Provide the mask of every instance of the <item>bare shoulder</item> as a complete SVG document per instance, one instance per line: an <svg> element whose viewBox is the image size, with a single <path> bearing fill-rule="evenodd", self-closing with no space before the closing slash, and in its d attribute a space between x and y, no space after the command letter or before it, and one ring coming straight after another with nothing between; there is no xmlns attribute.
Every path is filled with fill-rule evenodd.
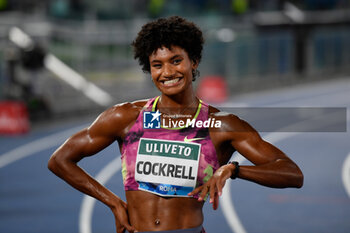
<svg viewBox="0 0 350 233"><path fill-rule="evenodd" d="M148 100L148 99L145 100L138 100L131 102L126 102L118 104L117 104L112 107L114 112L121 114L125 113L126 114L130 117L136 114L136 118L140 112L146 104Z"/></svg>
<svg viewBox="0 0 350 233"><path fill-rule="evenodd" d="M98 118L100 120L104 119L113 120L119 120L117 121L123 120L124 118L128 118L124 120L129 120L136 119L143 107L147 102L147 100L140 100L132 102L128 102L117 104L111 107L102 113Z"/></svg>
<svg viewBox="0 0 350 233"><path fill-rule="evenodd" d="M148 100L138 100L133 102L128 102L117 104L102 112L90 126L89 129L92 131L100 132L104 134L108 134L115 137L122 137L128 127L135 122L142 109L146 104Z"/></svg>

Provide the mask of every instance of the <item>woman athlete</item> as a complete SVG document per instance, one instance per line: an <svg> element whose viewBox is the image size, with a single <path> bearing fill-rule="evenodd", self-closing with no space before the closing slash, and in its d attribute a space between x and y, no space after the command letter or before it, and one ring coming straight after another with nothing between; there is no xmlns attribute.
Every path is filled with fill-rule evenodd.
<svg viewBox="0 0 350 233"><path fill-rule="evenodd" d="M73 135L60 147L55 151L48 163L49 169L76 189L101 201L111 209L115 217L117 233L128 231L133 232L185 232L192 233L205 232L202 226L203 220L202 206L207 196L214 209L217 209L219 197L228 178L238 178L254 182L268 187L279 188L293 187L300 188L303 184L303 174L295 163L276 147L263 140L249 124L232 114L222 112L198 99L194 92L192 83L197 73L197 68L201 58L203 42L202 33L196 25L182 18L176 16L159 20L144 24L133 44L135 55L144 71L149 72L155 85L161 93L159 97L116 105L105 111L88 127ZM118 141L122 159L122 172L126 196L126 203L84 171L77 164L81 159L96 154L114 142ZM231 156L236 150L254 164L250 166L240 166L235 162L229 162Z"/></svg>

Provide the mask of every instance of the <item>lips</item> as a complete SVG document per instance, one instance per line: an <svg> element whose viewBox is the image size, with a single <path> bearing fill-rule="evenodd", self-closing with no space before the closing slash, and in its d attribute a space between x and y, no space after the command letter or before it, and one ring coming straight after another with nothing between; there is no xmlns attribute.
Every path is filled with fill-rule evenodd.
<svg viewBox="0 0 350 233"><path fill-rule="evenodd" d="M175 86L179 84L182 79L183 78L176 78L169 80L161 81L161 84L162 82L164 86L169 87Z"/></svg>
<svg viewBox="0 0 350 233"><path fill-rule="evenodd" d="M173 84L178 82L180 79L178 78L170 80L167 81L164 81L164 84L167 85Z"/></svg>

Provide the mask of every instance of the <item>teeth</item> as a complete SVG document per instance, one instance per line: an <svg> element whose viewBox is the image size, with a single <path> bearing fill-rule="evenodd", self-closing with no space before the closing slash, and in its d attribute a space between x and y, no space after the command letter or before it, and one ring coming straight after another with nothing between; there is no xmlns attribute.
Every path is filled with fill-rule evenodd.
<svg viewBox="0 0 350 233"><path fill-rule="evenodd" d="M173 84L179 81L179 78L177 78L172 80L166 81L164 81L165 86L166 85L171 84Z"/></svg>

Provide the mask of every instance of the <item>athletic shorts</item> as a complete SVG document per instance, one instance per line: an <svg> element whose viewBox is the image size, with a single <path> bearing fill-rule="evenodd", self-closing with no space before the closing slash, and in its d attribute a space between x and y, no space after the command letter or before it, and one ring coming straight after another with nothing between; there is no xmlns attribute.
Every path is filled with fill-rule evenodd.
<svg viewBox="0 0 350 233"><path fill-rule="evenodd" d="M156 231L156 233L202 233L206 233L206 232L202 225L199 226L194 228L182 229L174 230L160 231ZM154 231L148 231L146 232L141 232L144 233L155 233Z"/></svg>

